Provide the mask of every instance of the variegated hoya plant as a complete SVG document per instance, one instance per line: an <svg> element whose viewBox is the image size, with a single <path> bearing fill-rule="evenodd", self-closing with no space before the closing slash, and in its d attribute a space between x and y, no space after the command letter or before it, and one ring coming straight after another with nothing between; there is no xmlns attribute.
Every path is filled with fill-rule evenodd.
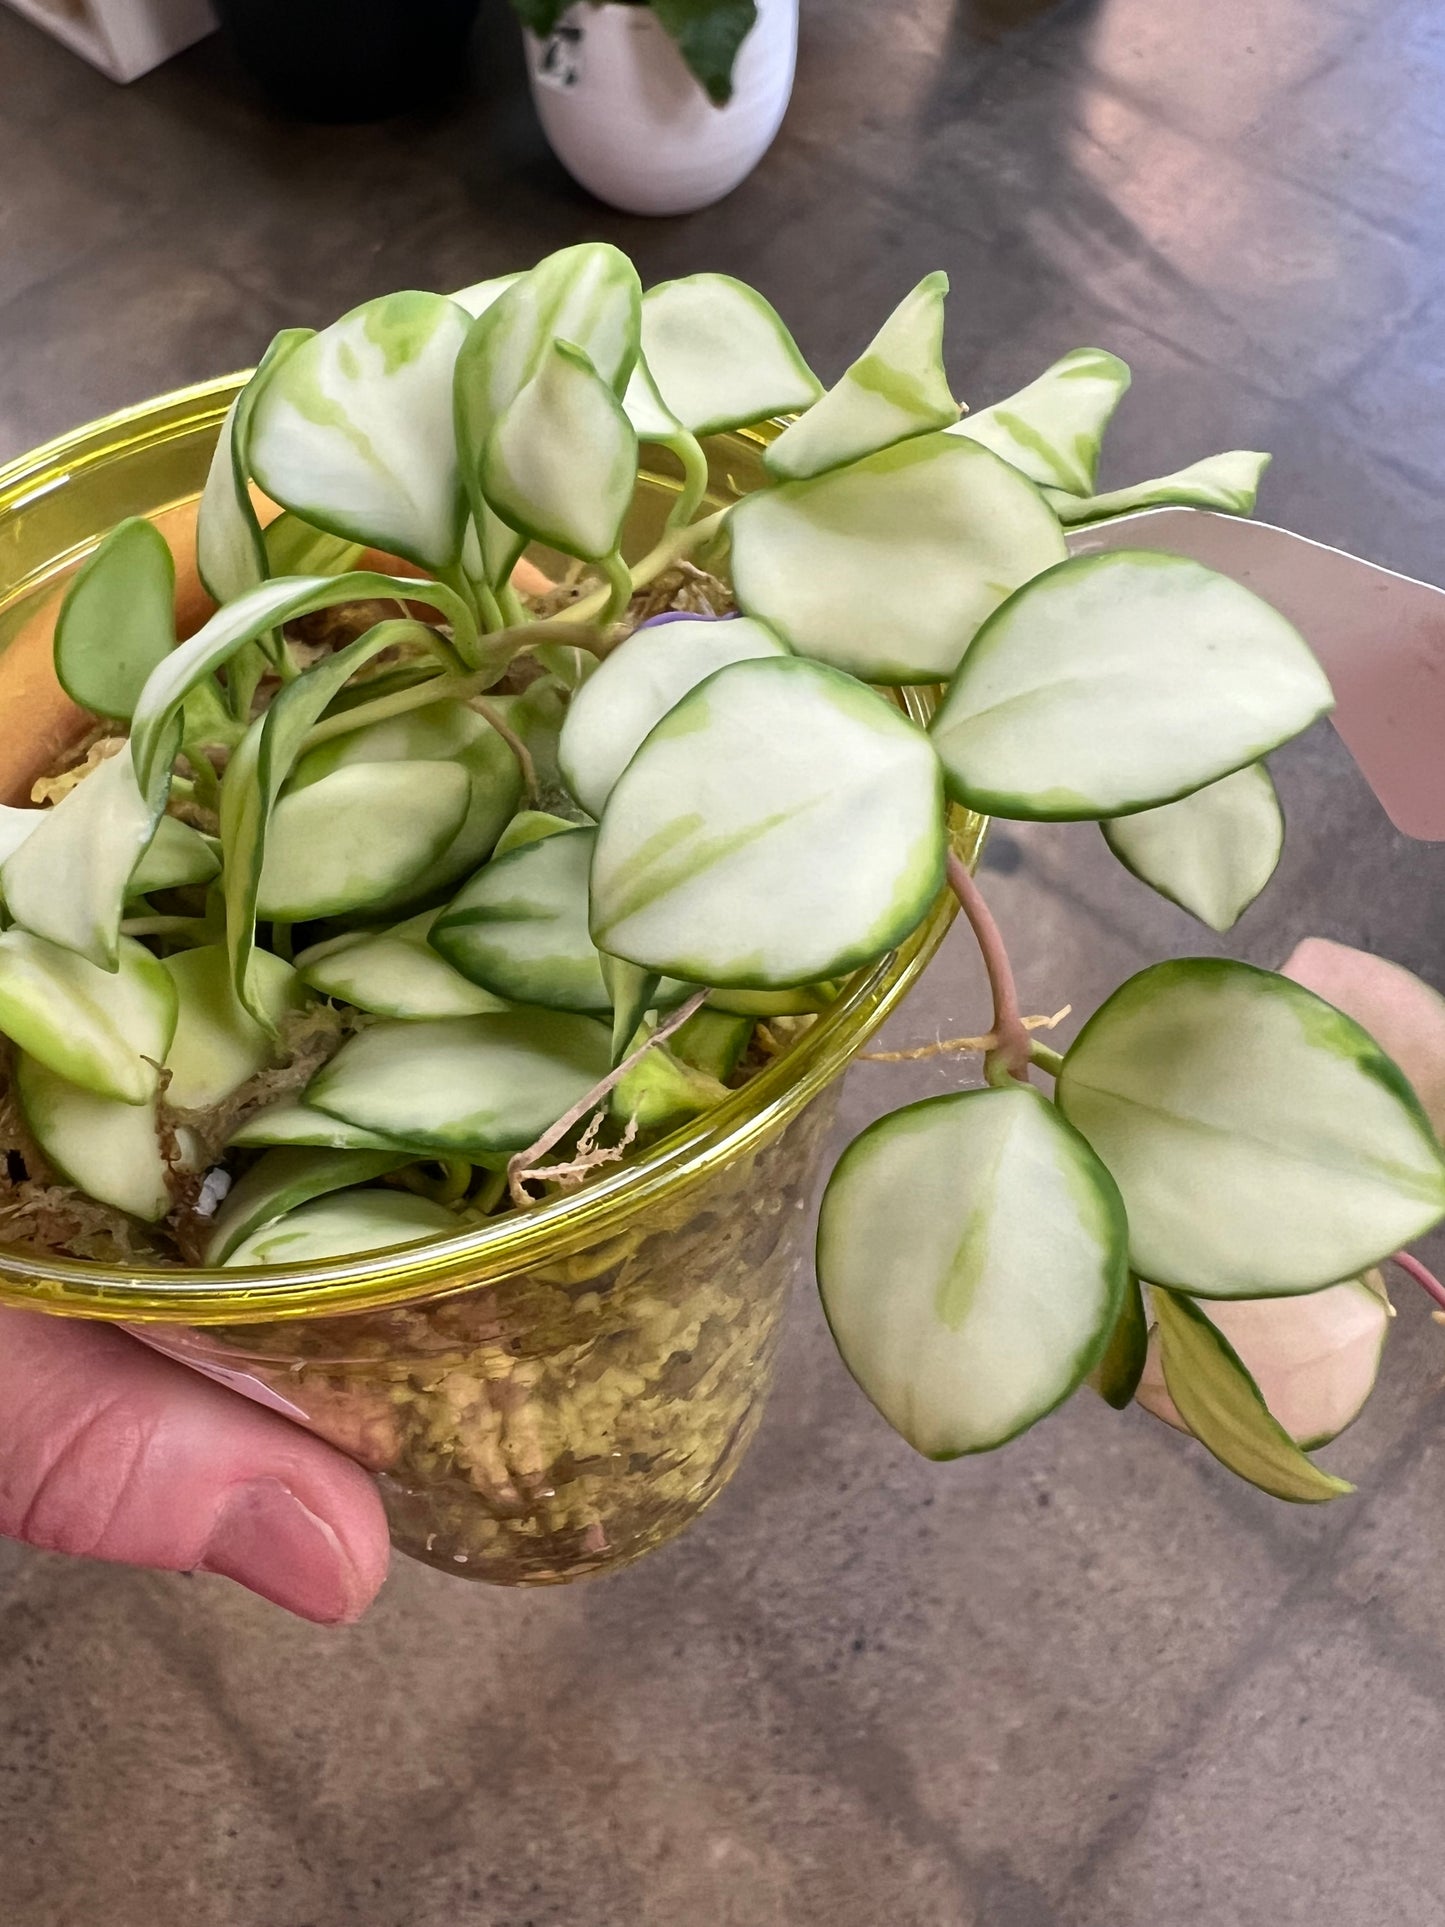
<svg viewBox="0 0 1445 1927"><path fill-rule="evenodd" d="M53 806L4 812L0 1008L24 1121L49 1166L86 1199L154 1226L184 1206L218 1267L323 1259L456 1231L544 1196L724 1100L763 1038L774 1051L854 973L900 946L951 888L980 943L995 1001L980 1087L906 1106L869 1127L841 1157L822 1203L817 1269L842 1358L877 1408L919 1451L940 1459L1000 1446L1090 1381L1117 1407L1138 1396L1260 1487L1302 1501L1349 1490L1305 1454L1352 1419L1370 1386L1388 1309L1371 1270L1445 1214L1445 1156L1413 1087L1359 1024L1290 978L1218 958L1159 963L1117 989L1062 1056L1024 1019L1000 933L949 835L949 807L1025 821L1093 820L1130 870L1219 931L1269 880L1284 828L1264 758L1330 709L1328 682L1300 635L1252 593L1186 558L1126 550L1070 557L1064 530L1154 503L1250 511L1265 457L1233 452L1135 489L1095 494L1100 437L1130 377L1111 354L1079 349L1011 398L963 418L941 361L945 277L927 276L826 393L768 303L734 279L705 273L644 290L623 254L591 243L454 296L403 292L276 340L227 415L200 511L196 557L217 613L177 645L169 549L144 519L118 526L75 578L54 636L60 682L112 737ZM272 1063L299 1009L341 1012L340 1041L303 1090L247 1111L217 1154L191 1126ZM783 419L764 434L766 485L710 507L705 437ZM641 442L667 450L677 480L670 516L650 553L623 559ZM536 545L572 568L542 594L522 557ZM284 512L264 528L253 486Z"/></svg>

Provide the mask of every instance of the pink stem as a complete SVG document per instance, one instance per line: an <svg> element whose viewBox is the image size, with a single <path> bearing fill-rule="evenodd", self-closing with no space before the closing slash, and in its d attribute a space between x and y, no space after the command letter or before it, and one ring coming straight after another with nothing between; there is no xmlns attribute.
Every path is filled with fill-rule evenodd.
<svg viewBox="0 0 1445 1927"><path fill-rule="evenodd" d="M1000 930L974 878L957 854L950 851L947 858L947 879L973 931L985 965L993 1001L993 1025L994 1045L988 1056L1015 1078L1025 1079L1031 1051L1029 1035L1023 1021L1016 983Z"/></svg>
<svg viewBox="0 0 1445 1927"><path fill-rule="evenodd" d="M1445 1286L1418 1260L1408 1253L1402 1251L1394 1254L1393 1262L1426 1291L1439 1307L1445 1310Z"/></svg>

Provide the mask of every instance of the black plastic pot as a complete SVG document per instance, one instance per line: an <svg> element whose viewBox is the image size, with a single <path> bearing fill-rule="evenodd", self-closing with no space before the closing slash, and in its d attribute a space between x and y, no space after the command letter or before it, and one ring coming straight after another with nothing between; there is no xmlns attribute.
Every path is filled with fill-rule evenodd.
<svg viewBox="0 0 1445 1927"><path fill-rule="evenodd" d="M215 0L222 26L243 65L272 103L283 112L308 120L331 122L371 120L420 109L454 94L466 72L467 47L479 0Z"/></svg>

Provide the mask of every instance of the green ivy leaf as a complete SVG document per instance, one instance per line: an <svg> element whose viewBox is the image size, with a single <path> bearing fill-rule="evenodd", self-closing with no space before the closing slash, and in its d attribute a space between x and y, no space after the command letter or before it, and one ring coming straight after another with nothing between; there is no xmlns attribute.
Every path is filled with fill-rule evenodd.
<svg viewBox="0 0 1445 1927"><path fill-rule="evenodd" d="M649 0L658 20L678 45L686 63L716 106L726 105L732 97L734 64L740 47L757 20L755 0Z"/></svg>
<svg viewBox="0 0 1445 1927"><path fill-rule="evenodd" d="M897 1111L869 1127L843 1154L825 1192L819 1221L817 1267L825 1313L845 1363L873 1403L915 1449L935 1460L993 1449L1030 1427L1069 1396L1097 1363L1119 1319L1127 1280L1125 1213L1112 1179L1089 1147L1037 1090L1018 1085L932 1098Z"/></svg>
<svg viewBox="0 0 1445 1927"><path fill-rule="evenodd" d="M1297 1503L1321 1503L1353 1492L1353 1486L1315 1467L1270 1413L1254 1381L1223 1334L1186 1295L1157 1287L1153 1295L1161 1342L1162 1366L1169 1393L1192 1434L1229 1470L1270 1495Z"/></svg>
<svg viewBox="0 0 1445 1927"><path fill-rule="evenodd" d="M55 626L54 659L57 677L71 700L101 716L129 719L150 673L175 649L174 564L165 538L149 520L134 516L117 525L77 573L65 597Z"/></svg>
<svg viewBox="0 0 1445 1927"><path fill-rule="evenodd" d="M1445 1156L1404 1076L1358 1025L1306 990L1272 973L1226 959L1183 959L1151 966L1128 981L1090 1018L1064 1058L1056 1101L1112 1171L1128 1210L1133 1268L1144 1278L1206 1297L1253 1298L1311 1291L1360 1272L1425 1233L1445 1214Z"/></svg>

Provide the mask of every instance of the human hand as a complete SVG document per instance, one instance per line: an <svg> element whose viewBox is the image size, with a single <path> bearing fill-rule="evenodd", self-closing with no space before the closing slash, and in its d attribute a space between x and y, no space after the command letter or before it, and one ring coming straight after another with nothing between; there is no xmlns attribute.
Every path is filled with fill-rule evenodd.
<svg viewBox="0 0 1445 1927"><path fill-rule="evenodd" d="M109 1327L0 1307L0 1533L44 1549L166 1570L221 1573L302 1617L327 1625L358 1619L383 1583L388 1559L387 1523L373 1482L358 1465L289 1421L234 1394Z"/></svg>

